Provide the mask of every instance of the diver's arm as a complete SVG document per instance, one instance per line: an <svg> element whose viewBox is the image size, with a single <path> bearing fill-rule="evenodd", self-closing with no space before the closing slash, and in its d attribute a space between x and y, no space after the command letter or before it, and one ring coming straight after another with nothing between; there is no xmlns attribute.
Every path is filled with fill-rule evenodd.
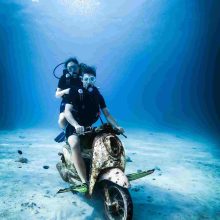
<svg viewBox="0 0 220 220"><path fill-rule="evenodd" d="M110 113L108 109L106 107L102 109L102 111L106 119L111 125L119 130L123 133L124 133L124 129L118 125L116 121Z"/></svg>
<svg viewBox="0 0 220 220"><path fill-rule="evenodd" d="M111 115L108 109L107 108L103 108L102 111L106 119L112 126L117 127L118 127L118 125L116 121Z"/></svg>
<svg viewBox="0 0 220 220"><path fill-rule="evenodd" d="M64 114L66 119L71 125L75 127L79 126L78 122L75 120L71 112L73 108L73 105L69 104L67 104L66 103L65 108Z"/></svg>
<svg viewBox="0 0 220 220"><path fill-rule="evenodd" d="M65 108L64 114L66 119L75 129L77 134L83 134L84 130L84 127L79 125L77 121L74 118L71 112L73 108L73 105L69 104L67 104L66 103Z"/></svg>
<svg viewBox="0 0 220 220"><path fill-rule="evenodd" d="M62 90L59 88L57 88L55 95L56 98L61 98L63 95L68 94L69 94L70 88L63 90Z"/></svg>

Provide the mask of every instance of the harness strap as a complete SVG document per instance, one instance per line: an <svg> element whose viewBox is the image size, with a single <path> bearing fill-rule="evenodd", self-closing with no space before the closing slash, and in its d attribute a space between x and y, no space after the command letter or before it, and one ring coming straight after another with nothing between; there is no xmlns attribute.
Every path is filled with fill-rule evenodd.
<svg viewBox="0 0 220 220"><path fill-rule="evenodd" d="M103 126L104 123L100 115L100 112L99 114L99 118Z"/></svg>

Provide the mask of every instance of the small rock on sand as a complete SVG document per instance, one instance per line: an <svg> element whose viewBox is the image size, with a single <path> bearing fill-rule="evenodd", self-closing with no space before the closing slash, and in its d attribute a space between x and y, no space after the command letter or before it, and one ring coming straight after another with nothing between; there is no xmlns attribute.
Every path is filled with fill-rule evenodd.
<svg viewBox="0 0 220 220"><path fill-rule="evenodd" d="M154 169L160 171L161 171L160 167L156 166L155 167Z"/></svg>
<svg viewBox="0 0 220 220"><path fill-rule="evenodd" d="M135 187L131 190L136 192L140 191L140 188L139 187Z"/></svg>
<svg viewBox="0 0 220 220"><path fill-rule="evenodd" d="M24 153L20 150L18 150L18 154L22 155L20 154Z"/></svg>
<svg viewBox="0 0 220 220"><path fill-rule="evenodd" d="M17 160L14 162L27 163L28 163L28 159L26 158L22 157Z"/></svg>
<svg viewBox="0 0 220 220"><path fill-rule="evenodd" d="M35 207L37 207L36 203L32 202L31 203L27 202L26 203L22 203L21 206L24 207L32 208L33 209Z"/></svg>
<svg viewBox="0 0 220 220"><path fill-rule="evenodd" d="M128 156L126 156L126 162L132 162L131 158Z"/></svg>

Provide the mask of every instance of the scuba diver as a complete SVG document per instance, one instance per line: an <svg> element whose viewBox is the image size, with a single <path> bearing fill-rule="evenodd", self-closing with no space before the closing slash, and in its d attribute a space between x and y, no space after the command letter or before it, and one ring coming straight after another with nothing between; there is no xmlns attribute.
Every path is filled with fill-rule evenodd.
<svg viewBox="0 0 220 220"><path fill-rule="evenodd" d="M100 109L101 109L107 121L120 132L124 134L124 128L120 127L110 113L106 106L105 100L95 85L96 79L96 72L95 68L88 66L84 65L81 70L82 74L82 86L76 87L71 88L68 95L66 95L65 100L65 109L64 114L65 118L69 123L66 129L66 137L69 144L71 148L71 159L82 182L82 186L88 187L86 175L86 169L84 161L82 158L80 148L80 142L86 140L84 139L88 137L84 133L86 127L92 126L100 117Z"/></svg>
<svg viewBox="0 0 220 220"><path fill-rule="evenodd" d="M67 124L67 122L64 115L65 103L65 97L69 92L71 87L77 86L77 87L82 85L82 83L80 77L80 65L77 59L72 57L65 61L64 66L63 74L59 80L55 95L56 98L62 98L62 100L60 106L60 112L58 122L59 126L64 130ZM63 131L55 138L55 141L60 142L64 140L65 136L65 132Z"/></svg>

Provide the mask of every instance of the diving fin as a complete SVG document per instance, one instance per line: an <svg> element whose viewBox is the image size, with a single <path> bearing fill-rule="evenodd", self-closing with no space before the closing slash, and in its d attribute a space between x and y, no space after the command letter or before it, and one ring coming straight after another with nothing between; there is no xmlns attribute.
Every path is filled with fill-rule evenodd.
<svg viewBox="0 0 220 220"><path fill-rule="evenodd" d="M54 140L59 143L63 142L64 140L65 142L65 132L64 131L60 133Z"/></svg>
<svg viewBox="0 0 220 220"><path fill-rule="evenodd" d="M61 189L56 193L60 193L71 192L69 191L75 192L86 193L88 190L88 185L85 183L81 185L73 185L68 188L62 189Z"/></svg>
<svg viewBox="0 0 220 220"><path fill-rule="evenodd" d="M146 176L152 174L155 170L156 169L151 169L153 170L150 170L139 172L126 175L129 181L132 181Z"/></svg>
<svg viewBox="0 0 220 220"><path fill-rule="evenodd" d="M73 185L68 188L60 189L57 193L74 192L86 193L88 190L88 185L84 183L85 184L79 185ZM152 169L150 170L144 171L130 174L126 175L129 181L133 181L134 180L139 179L148 175L152 174L155 170L156 169Z"/></svg>

